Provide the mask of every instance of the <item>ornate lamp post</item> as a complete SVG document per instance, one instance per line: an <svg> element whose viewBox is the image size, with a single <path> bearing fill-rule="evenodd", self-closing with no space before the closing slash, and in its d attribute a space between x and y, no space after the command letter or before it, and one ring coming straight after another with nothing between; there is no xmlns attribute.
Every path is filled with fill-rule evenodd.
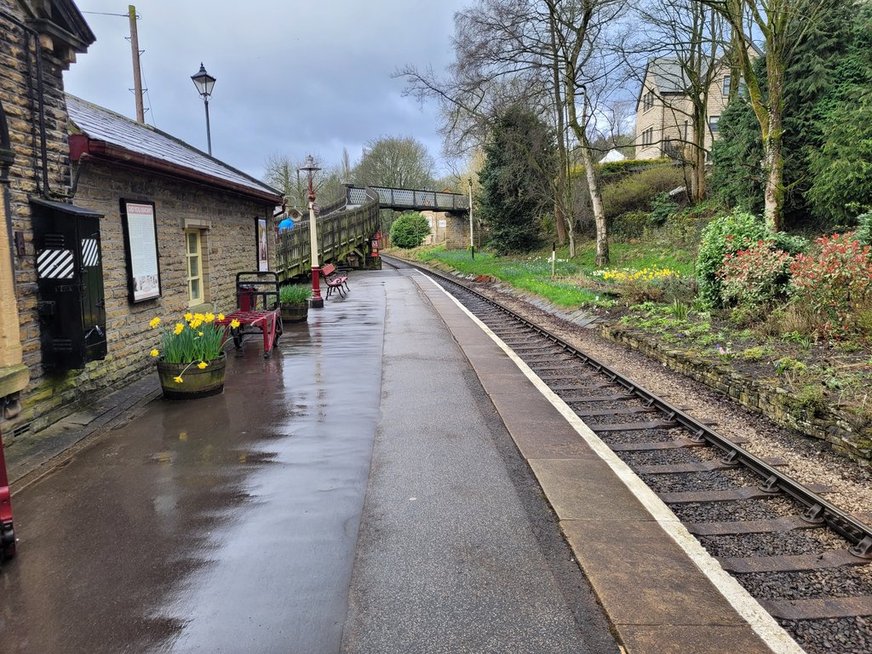
<svg viewBox="0 0 872 654"><path fill-rule="evenodd" d="M310 302L311 308L323 308L324 302L320 293L320 269L318 257L318 246L316 222L315 207L315 194L313 186L313 176L316 171L320 170L311 154L307 156L303 166L298 169L307 173L308 179L308 205L310 224L311 267L312 275L312 296Z"/></svg>
<svg viewBox="0 0 872 654"><path fill-rule="evenodd" d="M206 119L208 151L210 157L212 153L211 146L211 139L210 124L208 102L210 96L216 80L213 76L209 75L201 62L200 70L191 77L194 84L204 101Z"/></svg>

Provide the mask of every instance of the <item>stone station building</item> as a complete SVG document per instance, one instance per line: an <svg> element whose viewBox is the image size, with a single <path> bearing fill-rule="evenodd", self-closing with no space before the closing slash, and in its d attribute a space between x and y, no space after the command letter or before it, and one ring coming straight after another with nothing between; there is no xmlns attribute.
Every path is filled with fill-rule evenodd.
<svg viewBox="0 0 872 654"><path fill-rule="evenodd" d="M163 132L64 93L62 72L95 38L72 1L0 0L0 180L3 194L0 247L0 428L7 442L38 431L103 394L138 379L154 369L148 353L158 339L147 323L154 315L173 322L186 311L229 311L235 308L235 273L262 269L273 260L271 221L275 206L281 203L280 192Z"/></svg>

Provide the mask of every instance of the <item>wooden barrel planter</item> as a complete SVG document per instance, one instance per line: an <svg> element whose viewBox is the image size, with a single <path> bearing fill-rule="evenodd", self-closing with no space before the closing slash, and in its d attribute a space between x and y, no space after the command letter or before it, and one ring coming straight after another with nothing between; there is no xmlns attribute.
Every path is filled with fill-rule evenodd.
<svg viewBox="0 0 872 654"><path fill-rule="evenodd" d="M304 303L296 304L281 304L281 313L283 322L299 322L307 320L308 310L308 302Z"/></svg>
<svg viewBox="0 0 872 654"><path fill-rule="evenodd" d="M226 364L226 356L222 352L221 357L207 363L207 367L200 369L196 362L192 364L168 363L161 360L157 360L157 369L164 397L171 400L192 399L218 394L222 392L224 387ZM176 381L177 376L183 378L181 383Z"/></svg>

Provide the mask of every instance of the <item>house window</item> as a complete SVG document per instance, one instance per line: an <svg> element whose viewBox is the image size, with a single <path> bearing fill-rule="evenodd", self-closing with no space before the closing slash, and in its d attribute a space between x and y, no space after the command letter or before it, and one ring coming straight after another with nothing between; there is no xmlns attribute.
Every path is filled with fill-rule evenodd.
<svg viewBox="0 0 872 654"><path fill-rule="evenodd" d="M722 86L722 95L727 98L729 95L731 80L731 75L725 75L723 79Z"/></svg>
<svg viewBox="0 0 872 654"><path fill-rule="evenodd" d="M712 134L714 135L718 133L718 128L719 116L709 116L709 126Z"/></svg>
<svg viewBox="0 0 872 654"><path fill-rule="evenodd" d="M189 305L196 305L204 303L202 248L201 230L185 230L186 246L187 274L187 280L189 299Z"/></svg>
<svg viewBox="0 0 872 654"><path fill-rule="evenodd" d="M647 129L642 132L642 146L650 146L653 142L653 133L654 129L652 127Z"/></svg>
<svg viewBox="0 0 872 654"><path fill-rule="evenodd" d="M643 111L646 111L650 109L654 106L655 95L653 91L648 90L643 97Z"/></svg>

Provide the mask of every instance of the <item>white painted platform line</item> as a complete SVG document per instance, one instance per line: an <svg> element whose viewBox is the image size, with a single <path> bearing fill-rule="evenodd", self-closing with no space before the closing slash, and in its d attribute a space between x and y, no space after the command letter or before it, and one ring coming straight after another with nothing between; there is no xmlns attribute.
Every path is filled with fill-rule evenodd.
<svg viewBox="0 0 872 654"><path fill-rule="evenodd" d="M558 396L503 341L456 299L431 278L421 273L449 298L502 349L550 403L562 414L575 430L615 473L658 523L723 595L729 603L773 652L780 654L805 654L803 650L764 608L730 575L719 564L686 529L671 510L573 411L562 399Z"/></svg>

